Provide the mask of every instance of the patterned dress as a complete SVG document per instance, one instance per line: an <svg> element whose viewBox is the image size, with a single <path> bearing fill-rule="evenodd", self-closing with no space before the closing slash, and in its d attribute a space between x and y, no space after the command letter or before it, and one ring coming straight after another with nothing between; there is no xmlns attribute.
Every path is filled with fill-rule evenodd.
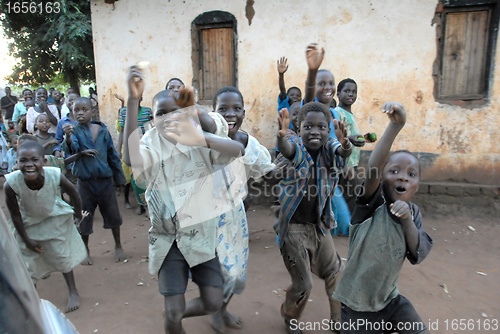
<svg viewBox="0 0 500 334"><path fill-rule="evenodd" d="M217 252L221 265L221 269L224 280L224 298L227 303L232 294L241 294L245 286L249 251L248 244L249 234L246 213L243 204L242 195L247 191L229 190L236 184L236 188L246 186L246 180L250 178L258 179L265 174L274 169L268 150L263 146L253 137L249 135L247 147L245 147L245 155L240 158L229 166L224 167L224 183L233 200L233 209L228 211L220 216L217 231L217 239L218 241ZM244 182L240 182L243 175ZM218 197L217 189L215 196ZM235 193L241 196L234 196ZM245 168L243 172L241 168Z"/></svg>
<svg viewBox="0 0 500 334"><path fill-rule="evenodd" d="M33 240L39 242L43 249L43 253L38 253L28 249L10 221L13 231L29 273L34 281L38 280L50 273L55 271L65 273L69 272L81 262L87 255L86 249L74 223L73 208L61 199L59 194L60 178L61 173L60 169L52 167L44 167L45 181L43 187L38 190L32 190L28 188L20 171L13 172L5 176L9 185L16 194L23 222L28 236Z"/></svg>

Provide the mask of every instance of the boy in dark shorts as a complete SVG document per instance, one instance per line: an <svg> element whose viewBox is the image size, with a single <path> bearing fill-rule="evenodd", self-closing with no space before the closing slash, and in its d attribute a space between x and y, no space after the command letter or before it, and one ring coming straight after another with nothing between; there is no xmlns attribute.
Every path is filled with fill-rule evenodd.
<svg viewBox="0 0 500 334"><path fill-rule="evenodd" d="M146 181L140 186L146 189L145 196L150 216L151 226L149 233L149 272L153 275L158 274L159 290L164 297L165 321L165 332L171 334L183 334L182 318L211 314L219 310L223 304L223 279L219 260L216 253L218 216L213 215L216 211L213 199L214 182L212 176L214 172L214 164L225 165L244 152L244 148L241 143L204 132L204 120L215 122L206 112L197 111L194 106L194 94L192 90L181 88L178 93L171 90L162 91L155 95L152 105L155 126L143 135L138 129L137 117L139 100L144 90L143 74L139 67L134 66L129 70L128 83L129 95L127 105L128 114L125 121L125 133L123 155L124 162L133 168L135 174ZM193 280L199 286L200 296L185 303L185 294L190 270Z"/></svg>
<svg viewBox="0 0 500 334"><path fill-rule="evenodd" d="M406 258L413 264L420 263L428 254L432 246L432 239L422 230L422 218L418 207L410 201L418 189L420 174L420 163L414 155L407 151L397 151L389 156L389 151L396 137L406 122L406 113L401 103L385 103L381 110L388 115L390 122L382 137L371 154L368 164L368 174L364 186L363 193L359 194L351 222L348 260L342 277L333 295L334 298L342 302L342 333L379 333L396 331L400 333L428 333L424 323L408 300L398 292L397 283L401 269Z"/></svg>
<svg viewBox="0 0 500 334"><path fill-rule="evenodd" d="M292 284L286 291L286 299L280 309L289 333L302 333L296 326L308 300L312 287L312 273L323 279L330 304L330 316L333 322L340 322L340 303L331 297L343 268L340 256L336 251L330 232L335 226L335 217L332 210L331 199L338 181L338 176L352 150L352 145L348 139L342 122L333 121L337 139L329 138L331 114L327 105L317 102L309 102L300 109L298 120L301 140L300 144L285 138L289 124L288 112L285 108L281 110L279 119L278 149L283 156L292 162L297 171L294 175L286 177L280 184L280 209L278 223L275 227L279 237L279 245L285 265L291 276Z"/></svg>
<svg viewBox="0 0 500 334"><path fill-rule="evenodd" d="M75 162L72 172L78 178L77 187L81 197L84 210L90 213L80 224L79 231L88 250L89 235L93 233L93 218L96 207L98 206L103 217L104 229L111 229L115 243L115 261L121 261L126 258L121 245L120 236L120 227L122 223L113 184L120 185L125 184L125 177L121 167L121 163L115 150L111 136L107 128L103 123L92 121L92 103L88 98L80 97L74 101L74 115L78 124L74 125L67 123L62 126L65 134L65 139L63 143L63 148L68 154L73 154L90 149L98 151L95 156L84 156ZM81 264L85 265L92 265L90 254Z"/></svg>

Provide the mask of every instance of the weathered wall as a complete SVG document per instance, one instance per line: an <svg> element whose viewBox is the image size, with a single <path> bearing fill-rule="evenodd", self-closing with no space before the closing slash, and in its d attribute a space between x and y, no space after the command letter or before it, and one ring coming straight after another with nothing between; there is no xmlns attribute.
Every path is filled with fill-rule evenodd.
<svg viewBox="0 0 500 334"><path fill-rule="evenodd" d="M358 84L358 101L352 106L364 133L370 131L381 135L387 123L386 117L379 112L384 101L401 101L407 109L408 121L393 148L415 151L425 158L424 180L455 180L483 183L500 183L500 114L500 65L494 70L490 102L483 107L468 109L436 103L433 94L432 66L436 56L436 27L431 25L438 0L409 1L392 0L380 1L361 0L352 2L315 0L307 2L307 8L300 0L264 1L241 0L226 2L220 0L190 1L172 0L166 1L154 0L140 1L120 0L113 5L105 4L103 0L91 0L98 89L102 116L105 122L114 122L119 102L113 96L114 92L126 97L125 77L128 66L143 60L150 62L143 105L149 105L153 95L163 88L170 77L180 77L189 85L193 77L191 59L191 23L200 14L214 10L226 11L236 16L238 39L238 83L244 97L247 116L243 126L269 148L273 146L277 123L276 100L279 92L276 60L283 55L288 58L289 68L285 76L286 85L303 87L307 68L304 51L308 43L317 42L326 49L326 55L322 67L331 70L338 81L346 77L354 78ZM255 12L250 25L245 13L250 13ZM500 43L497 43L496 58L500 57Z"/></svg>

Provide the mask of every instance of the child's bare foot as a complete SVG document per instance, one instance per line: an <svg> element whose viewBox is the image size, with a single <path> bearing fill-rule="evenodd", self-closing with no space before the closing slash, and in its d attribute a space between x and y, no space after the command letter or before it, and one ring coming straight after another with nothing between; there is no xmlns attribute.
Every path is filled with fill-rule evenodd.
<svg viewBox="0 0 500 334"><path fill-rule="evenodd" d="M127 209L131 209L132 207L130 203L129 202L125 202L125 208Z"/></svg>
<svg viewBox="0 0 500 334"><path fill-rule="evenodd" d="M223 315L222 314L225 325L231 328L237 329L241 329L243 325L243 321L242 320L239 316L232 314L226 310L224 310Z"/></svg>
<svg viewBox="0 0 500 334"><path fill-rule="evenodd" d="M80 305L80 303L79 296L77 292L71 292L69 296L67 309L66 312L66 313L71 312L78 309Z"/></svg>
<svg viewBox="0 0 500 334"><path fill-rule="evenodd" d="M138 205L138 206L135 212L138 215L142 215L145 211L145 209L142 205Z"/></svg>
<svg viewBox="0 0 500 334"><path fill-rule="evenodd" d="M219 311L211 315L211 325L215 332L219 334L221 334L225 333L226 329L226 327L224 319L222 314L222 310L219 310Z"/></svg>
<svg viewBox="0 0 500 334"><path fill-rule="evenodd" d="M91 259L90 255L86 255L88 256L82 261L81 260L81 265L88 266L88 265L92 265L93 263L92 259Z"/></svg>
<svg viewBox="0 0 500 334"><path fill-rule="evenodd" d="M115 262L119 262L125 260L126 258L126 256L122 248L120 247L116 247L115 250Z"/></svg>

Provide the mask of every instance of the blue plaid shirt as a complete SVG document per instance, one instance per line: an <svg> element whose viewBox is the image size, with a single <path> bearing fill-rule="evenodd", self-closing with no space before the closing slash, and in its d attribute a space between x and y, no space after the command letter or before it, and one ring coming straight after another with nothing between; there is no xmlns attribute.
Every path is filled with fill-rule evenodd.
<svg viewBox="0 0 500 334"><path fill-rule="evenodd" d="M296 152L292 162L296 169L296 173L280 182L279 189L279 198L281 205L278 222L274 227L279 236L279 248L283 246L284 240L288 230L291 219L304 196L303 190L308 184L313 172L316 167L316 185L319 191L317 196L318 210L318 217L321 217L320 230L325 235L327 231L336 227L335 216L332 209L331 199L338 182L338 175L346 163L347 158L343 158L336 154L336 150L342 145L334 138L329 138L326 143L322 146L315 162L303 144L301 139L299 144L291 141L296 147Z"/></svg>

